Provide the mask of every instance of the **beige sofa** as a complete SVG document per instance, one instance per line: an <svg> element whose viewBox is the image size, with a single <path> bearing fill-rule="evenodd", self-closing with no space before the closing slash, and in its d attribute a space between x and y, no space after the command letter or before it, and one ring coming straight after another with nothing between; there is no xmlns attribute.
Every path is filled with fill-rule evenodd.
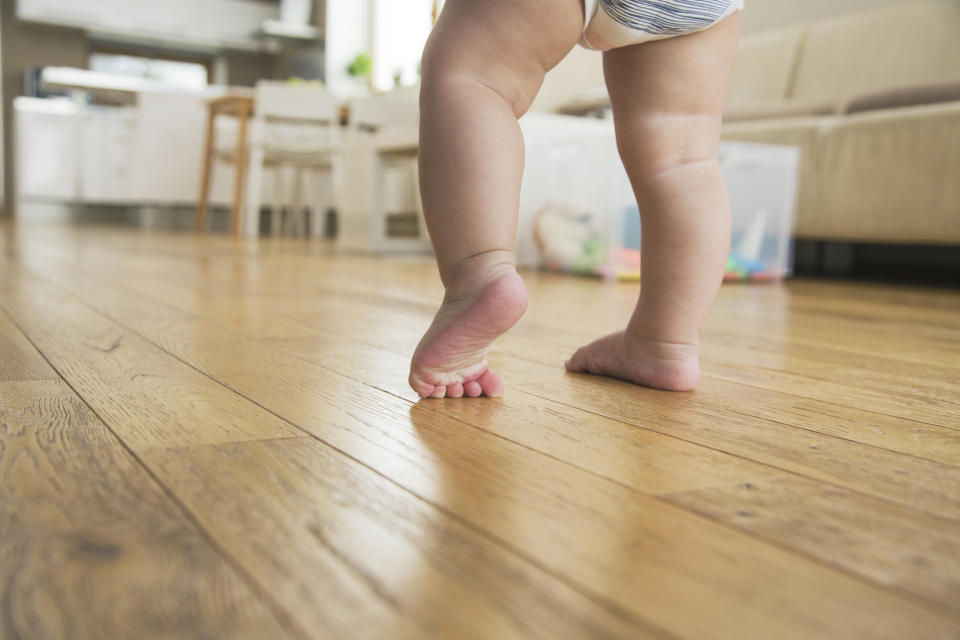
<svg viewBox="0 0 960 640"><path fill-rule="evenodd" d="M799 145L803 152L795 230L799 238L883 243L960 244L960 1L910 1L814 23L753 34L743 37L729 93L724 128L724 139Z"/></svg>

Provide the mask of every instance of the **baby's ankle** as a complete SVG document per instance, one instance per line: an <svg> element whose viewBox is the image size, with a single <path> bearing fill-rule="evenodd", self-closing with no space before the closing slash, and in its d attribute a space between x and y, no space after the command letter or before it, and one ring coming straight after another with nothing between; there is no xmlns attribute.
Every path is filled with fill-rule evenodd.
<svg viewBox="0 0 960 640"><path fill-rule="evenodd" d="M639 328L628 325L624 333L624 338L631 342L643 345L645 351L652 356L669 360L699 359L699 334L684 335L652 331L648 328Z"/></svg>
<svg viewBox="0 0 960 640"><path fill-rule="evenodd" d="M467 295L480 289L507 274L516 272L514 252L506 250L496 249L476 254L460 260L450 267L444 275L443 279L446 291L445 298L458 297L462 295Z"/></svg>

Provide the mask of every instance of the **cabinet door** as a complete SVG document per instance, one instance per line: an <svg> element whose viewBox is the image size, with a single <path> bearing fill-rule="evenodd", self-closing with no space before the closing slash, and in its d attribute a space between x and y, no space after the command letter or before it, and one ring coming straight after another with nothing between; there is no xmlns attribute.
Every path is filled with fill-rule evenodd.
<svg viewBox="0 0 960 640"><path fill-rule="evenodd" d="M105 177L105 171L107 156L106 142L107 138L107 123L103 118L87 114L81 117L81 147L79 173L81 187L79 197L83 202L101 202L106 199L107 189Z"/></svg>
<svg viewBox="0 0 960 640"><path fill-rule="evenodd" d="M36 198L73 201L78 195L77 153L79 133L75 116L24 112L16 111L17 170L18 196L22 198Z"/></svg>
<svg viewBox="0 0 960 640"><path fill-rule="evenodd" d="M109 121L107 128L106 153L106 161L104 167L104 179L106 190L106 199L110 201L126 202L134 198L132 165L134 161L135 149L136 124L133 119L117 118Z"/></svg>

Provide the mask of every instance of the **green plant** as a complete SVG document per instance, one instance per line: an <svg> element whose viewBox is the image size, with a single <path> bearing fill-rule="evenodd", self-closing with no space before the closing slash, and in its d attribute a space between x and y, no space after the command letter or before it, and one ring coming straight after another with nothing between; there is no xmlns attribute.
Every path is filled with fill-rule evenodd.
<svg viewBox="0 0 960 640"><path fill-rule="evenodd" d="M347 67L347 73L354 78L364 78L370 75L372 68L372 59L369 54L360 52Z"/></svg>

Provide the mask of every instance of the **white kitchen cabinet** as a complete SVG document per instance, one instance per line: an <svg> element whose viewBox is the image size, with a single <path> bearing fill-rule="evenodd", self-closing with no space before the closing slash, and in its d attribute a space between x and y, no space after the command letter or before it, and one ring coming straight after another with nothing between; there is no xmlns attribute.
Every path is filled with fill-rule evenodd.
<svg viewBox="0 0 960 640"><path fill-rule="evenodd" d="M128 108L87 108L68 100L23 98L15 99L18 198L30 200L112 203L130 202L134 197L131 168L134 159L136 111Z"/></svg>
<svg viewBox="0 0 960 640"><path fill-rule="evenodd" d="M47 100L19 97L15 99L15 121L17 194L19 198L27 198L72 201L77 199L80 189L77 157L80 143L77 106L73 102L62 100Z"/></svg>
<svg viewBox="0 0 960 640"><path fill-rule="evenodd" d="M81 118L80 191L79 200L106 203L120 203L132 201L134 195L131 167L134 159L136 118L134 110L125 109L112 112L87 112Z"/></svg>
<svg viewBox="0 0 960 640"><path fill-rule="evenodd" d="M197 201L207 109L206 102L213 93L145 93L138 94L136 107L113 108L87 106L65 99L43 99L20 97L15 100L17 197L19 201L70 204L119 204L190 207ZM232 202L235 166L231 163L213 162L210 199L212 205L227 206ZM235 145L237 124L227 116L217 119L219 150L227 151ZM274 180L271 173L265 176L262 188L264 202L276 201Z"/></svg>

